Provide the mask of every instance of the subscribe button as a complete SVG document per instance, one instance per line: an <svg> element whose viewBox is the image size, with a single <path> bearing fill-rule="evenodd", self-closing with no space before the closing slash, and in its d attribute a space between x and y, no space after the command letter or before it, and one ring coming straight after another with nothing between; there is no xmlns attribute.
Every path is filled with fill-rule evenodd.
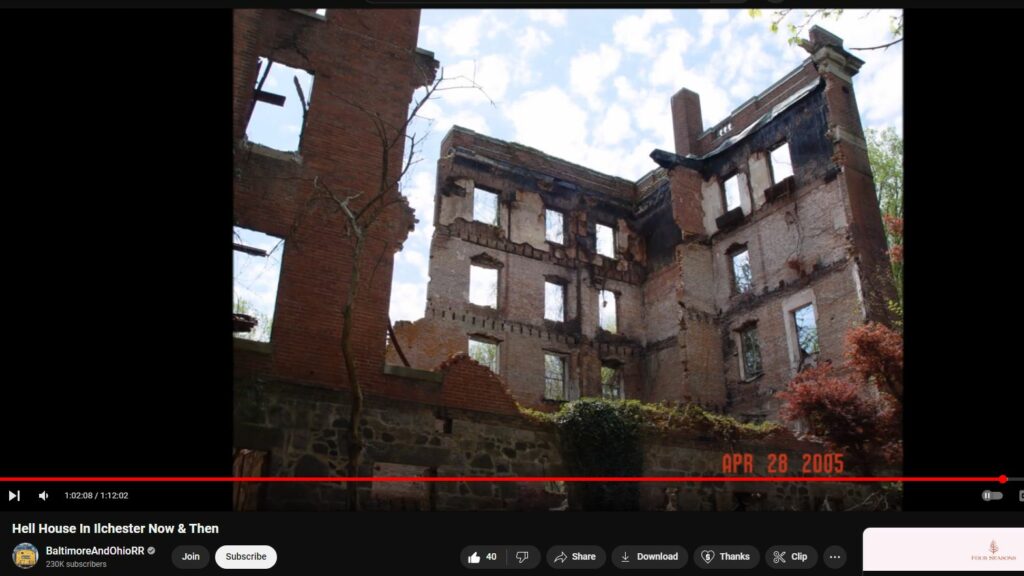
<svg viewBox="0 0 1024 576"><path fill-rule="evenodd" d="M274 566L277 560L277 553L273 547L264 545L226 545L219 547L215 554L215 560L218 566L223 569L268 569Z"/></svg>

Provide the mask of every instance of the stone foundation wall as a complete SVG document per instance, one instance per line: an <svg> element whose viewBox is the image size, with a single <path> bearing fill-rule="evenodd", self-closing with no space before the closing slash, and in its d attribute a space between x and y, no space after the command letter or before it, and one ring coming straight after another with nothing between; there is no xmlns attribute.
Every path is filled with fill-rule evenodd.
<svg viewBox="0 0 1024 576"><path fill-rule="evenodd" d="M564 465L555 431L518 415L499 415L368 396L361 423L366 444L360 476L555 476L572 474ZM250 378L235 380L234 446L268 452L266 476L344 476L347 460L345 437L349 421L348 392L279 382L259 382ZM874 488L857 484L701 484L641 484L641 510L820 510L828 496L830 509L842 509L863 501ZM547 510L570 507L562 487L538 483L409 483L379 483L358 487L366 510ZM772 440L729 443L676 432L655 441L645 442L644 471L645 476L721 475L723 453L750 452L756 461L755 474L764 474L768 453L787 453L791 463L791 474L797 471L801 453L822 451L818 445L790 440ZM258 510L344 510L348 507L345 483L303 484L273 483L260 487Z"/></svg>

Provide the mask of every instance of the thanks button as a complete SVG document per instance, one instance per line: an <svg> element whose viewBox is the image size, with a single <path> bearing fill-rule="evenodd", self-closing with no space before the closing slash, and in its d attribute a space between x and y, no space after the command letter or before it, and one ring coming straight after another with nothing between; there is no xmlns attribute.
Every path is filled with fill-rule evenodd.
<svg viewBox="0 0 1024 576"><path fill-rule="evenodd" d="M702 569L750 569L756 567L760 560L760 555L756 547L745 545L707 545L699 547L694 555L694 563Z"/></svg>

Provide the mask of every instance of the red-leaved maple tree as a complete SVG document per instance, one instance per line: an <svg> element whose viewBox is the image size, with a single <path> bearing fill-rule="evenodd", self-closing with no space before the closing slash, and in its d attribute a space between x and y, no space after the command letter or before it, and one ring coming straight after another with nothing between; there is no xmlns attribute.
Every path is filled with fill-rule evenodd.
<svg viewBox="0 0 1024 576"><path fill-rule="evenodd" d="M842 369L837 369L827 362L799 373L779 396L784 401L780 415L786 420L803 422L809 434L822 440L832 449L844 452L851 461L869 473L875 464L881 461L895 463L902 459L903 344L901 334L877 323L870 323L850 330L847 334L847 353Z"/></svg>

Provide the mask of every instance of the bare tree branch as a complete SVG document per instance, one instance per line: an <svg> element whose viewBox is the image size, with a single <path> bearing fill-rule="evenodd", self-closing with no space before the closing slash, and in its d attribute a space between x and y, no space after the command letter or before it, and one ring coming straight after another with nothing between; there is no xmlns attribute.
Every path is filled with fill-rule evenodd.
<svg viewBox="0 0 1024 576"><path fill-rule="evenodd" d="M905 39L901 37L890 42L883 44L875 46L867 47L852 47L848 49L850 50L866 51L871 50L886 49L896 44L900 43Z"/></svg>

